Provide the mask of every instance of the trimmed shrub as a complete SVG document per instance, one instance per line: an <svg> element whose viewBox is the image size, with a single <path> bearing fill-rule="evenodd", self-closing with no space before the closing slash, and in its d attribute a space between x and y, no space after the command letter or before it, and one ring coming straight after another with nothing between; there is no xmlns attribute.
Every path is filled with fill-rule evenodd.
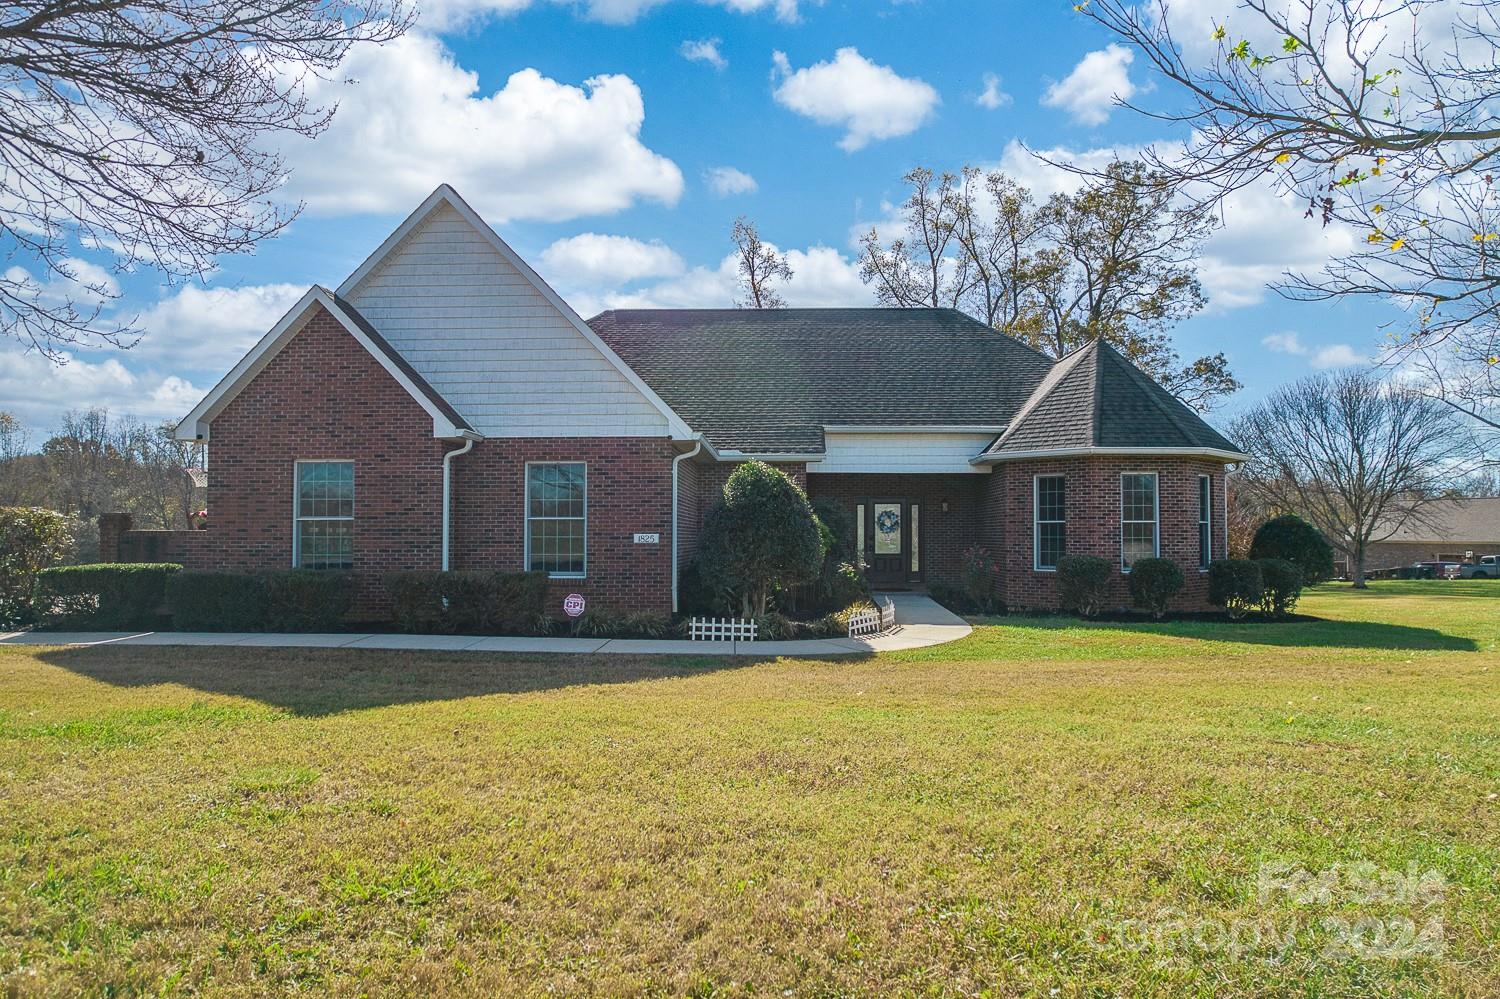
<svg viewBox="0 0 1500 999"><path fill-rule="evenodd" d="M1159 619L1164 616L1172 600L1185 586L1185 577L1174 561L1161 558L1138 559L1132 563L1129 575L1129 589L1133 606L1150 611L1153 618Z"/></svg>
<svg viewBox="0 0 1500 999"><path fill-rule="evenodd" d="M175 629L185 631L224 632L262 630L265 626L265 582L261 576L249 574L199 571L186 571L168 575L165 586L165 601Z"/></svg>
<svg viewBox="0 0 1500 999"><path fill-rule="evenodd" d="M766 613L772 592L817 579L823 560L823 537L804 492L784 472L760 461L748 461L733 471L724 488L724 499L707 516L701 539L701 565L704 575L719 582L739 598L742 616Z"/></svg>
<svg viewBox="0 0 1500 999"><path fill-rule="evenodd" d="M35 619L33 600L37 573L62 561L72 544L65 517L54 511L36 507L0 507L0 628L11 628L32 623Z"/></svg>
<svg viewBox="0 0 1500 999"><path fill-rule="evenodd" d="M387 574L383 580L392 600L394 621L403 631L425 633L499 634L528 634L537 631L537 621L544 613L547 580L544 573L511 573L476 571L404 571Z"/></svg>
<svg viewBox="0 0 1500 999"><path fill-rule="evenodd" d="M161 626L165 600L165 588L168 577L182 571L182 566L169 563L140 563L136 564L96 564L48 568L36 574L35 609L45 623L55 627L73 627L88 630L152 630Z"/></svg>
<svg viewBox="0 0 1500 999"><path fill-rule="evenodd" d="M354 579L351 574L314 570L297 569L263 574L266 630L276 632L335 632L342 628L353 597Z"/></svg>
<svg viewBox="0 0 1500 999"><path fill-rule="evenodd" d="M699 561L695 559L680 570L678 584L678 605L681 614L691 616L722 616L728 613L728 606L723 594L705 577Z"/></svg>
<svg viewBox="0 0 1500 999"><path fill-rule="evenodd" d="M1334 572L1334 551L1324 535L1315 527L1300 517L1289 514L1270 519L1256 531L1248 556L1253 560L1278 559L1288 561L1299 570L1304 586L1332 579Z"/></svg>
<svg viewBox="0 0 1500 999"><path fill-rule="evenodd" d="M964 551L964 568L963 583L966 597L976 612L984 614L994 613L998 606L996 587L997 565L986 549L976 546Z"/></svg>
<svg viewBox="0 0 1500 999"><path fill-rule="evenodd" d="M1287 617L1295 607L1303 587L1303 577L1300 569L1289 560L1267 558L1255 560L1261 574L1263 589L1260 604L1262 612L1270 618L1279 619Z"/></svg>
<svg viewBox="0 0 1500 999"><path fill-rule="evenodd" d="M589 609L575 621L576 634L590 637L616 639L657 639L669 637L675 632L670 617L645 612L637 613L619 614L605 608Z"/></svg>
<svg viewBox="0 0 1500 999"><path fill-rule="evenodd" d="M1110 580L1113 573L1113 563L1106 559L1084 555L1066 555L1059 559L1057 569L1057 585L1060 602L1065 609L1074 610L1086 618L1095 617L1104 610L1107 599Z"/></svg>
<svg viewBox="0 0 1500 999"><path fill-rule="evenodd" d="M756 619L757 631L757 639L763 641L778 641L793 640L799 637L800 627L798 623L777 612L770 612Z"/></svg>
<svg viewBox="0 0 1500 999"><path fill-rule="evenodd" d="M1246 613L1260 605L1265 589L1260 566L1252 560L1222 559L1213 561L1209 568L1209 599L1212 604L1225 608L1230 618L1237 620L1244 617Z"/></svg>

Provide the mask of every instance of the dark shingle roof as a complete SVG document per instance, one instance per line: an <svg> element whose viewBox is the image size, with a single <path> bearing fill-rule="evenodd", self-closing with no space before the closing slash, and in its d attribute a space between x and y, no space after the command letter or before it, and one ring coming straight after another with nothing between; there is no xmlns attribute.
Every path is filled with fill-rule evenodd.
<svg viewBox="0 0 1500 999"><path fill-rule="evenodd" d="M717 448L758 453L820 453L824 425L932 426L937 425L1000 426L1007 424L1054 363L1039 352L952 309L859 309L691 310L610 310L590 320L589 325L678 414Z"/></svg>
<svg viewBox="0 0 1500 999"><path fill-rule="evenodd" d="M1033 450L1070 447L1139 448L1208 448L1231 452L1239 450L1191 409L1135 367L1111 345L1096 340L1059 360L1050 375L1039 384L1012 424L984 453L996 457Z"/></svg>

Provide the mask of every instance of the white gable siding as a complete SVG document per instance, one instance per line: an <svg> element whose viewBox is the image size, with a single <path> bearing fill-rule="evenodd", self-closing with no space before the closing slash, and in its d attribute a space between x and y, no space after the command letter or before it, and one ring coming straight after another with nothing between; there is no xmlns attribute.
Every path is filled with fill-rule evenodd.
<svg viewBox="0 0 1500 999"><path fill-rule="evenodd" d="M346 297L480 433L492 437L666 436L667 419L555 308L451 206L440 206Z"/></svg>
<svg viewBox="0 0 1500 999"><path fill-rule="evenodd" d="M966 433L889 433L869 432L831 433L825 435L826 454L822 460L808 465L808 473L986 473L987 467L970 465L970 459L980 454L994 438L994 432Z"/></svg>

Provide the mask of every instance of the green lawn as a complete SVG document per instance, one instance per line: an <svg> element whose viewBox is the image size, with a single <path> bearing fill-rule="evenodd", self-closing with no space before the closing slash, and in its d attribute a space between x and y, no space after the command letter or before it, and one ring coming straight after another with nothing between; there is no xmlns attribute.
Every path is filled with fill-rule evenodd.
<svg viewBox="0 0 1500 999"><path fill-rule="evenodd" d="M1062 619L991 621L961 644L845 661L542 658L308 650L0 649L0 994L520 994L1219 996L1500 995L1500 582L1379 583L1365 594L1326 587L1303 601L1316 623L1086 626Z"/></svg>

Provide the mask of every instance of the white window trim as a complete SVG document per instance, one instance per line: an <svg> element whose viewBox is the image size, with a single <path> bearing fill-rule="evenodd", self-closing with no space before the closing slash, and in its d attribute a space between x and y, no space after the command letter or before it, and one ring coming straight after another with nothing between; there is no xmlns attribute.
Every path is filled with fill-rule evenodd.
<svg viewBox="0 0 1500 999"><path fill-rule="evenodd" d="M1039 518L1039 481L1042 477L1063 479L1065 492L1064 507L1064 519L1060 521L1050 521L1046 523L1062 523L1066 532L1066 476L1061 474L1049 473L1033 475L1033 572L1057 572L1057 566L1045 567L1040 564L1040 526L1041 522Z"/></svg>
<svg viewBox="0 0 1500 999"><path fill-rule="evenodd" d="M525 462L523 490L523 571L531 571L530 524L533 520L576 520L576 517L533 517L530 512L530 468L535 465L582 465L584 470L584 498L583 525L584 555L583 571L578 573L548 573L549 579L586 579L588 570L588 522L589 506L588 465L586 461L569 460L543 461L539 460Z"/></svg>
<svg viewBox="0 0 1500 999"><path fill-rule="evenodd" d="M347 517L337 516L312 516L304 517L300 515L300 467L305 464L342 464L355 465L354 459L338 458L294 459L294 468L292 498L292 519L293 535L291 555L291 568L301 570L301 522L306 521L342 521L355 522L357 513ZM357 505L358 489L356 480L353 502Z"/></svg>
<svg viewBox="0 0 1500 999"><path fill-rule="evenodd" d="M1122 573L1130 573L1130 568L1126 565L1124 549L1124 500L1123 479L1128 476L1149 476L1154 479L1153 508L1154 541L1152 558L1160 558L1161 542L1160 509L1160 477L1157 471L1131 471L1127 470L1120 473L1119 488L1119 563ZM1145 521L1132 521L1129 523L1148 523Z"/></svg>
<svg viewBox="0 0 1500 999"><path fill-rule="evenodd" d="M1212 545L1214 519L1212 514L1213 500L1213 477L1208 474L1200 474L1198 478L1199 482L1199 513L1198 524L1200 541L1206 538L1207 544L1206 551L1199 553L1199 573L1206 573L1213 560ZM1203 503L1203 485L1207 482L1207 505Z"/></svg>

